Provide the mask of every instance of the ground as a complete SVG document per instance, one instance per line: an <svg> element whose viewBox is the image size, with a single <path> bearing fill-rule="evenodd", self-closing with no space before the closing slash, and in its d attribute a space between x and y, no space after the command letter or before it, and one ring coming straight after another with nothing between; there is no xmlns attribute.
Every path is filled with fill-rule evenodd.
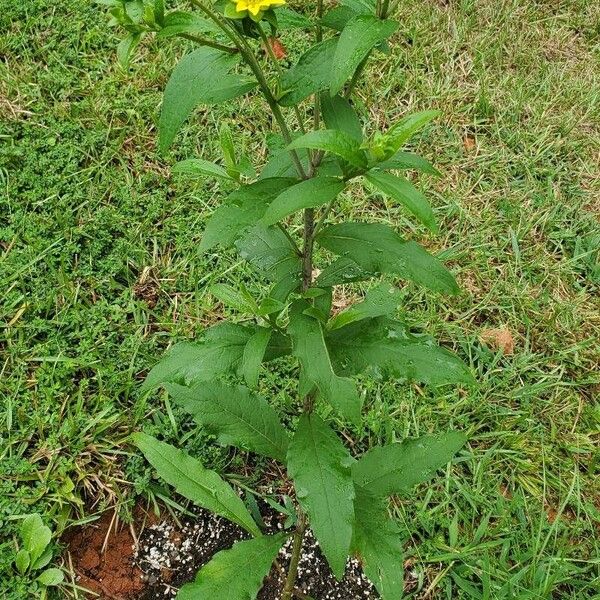
<svg viewBox="0 0 600 600"><path fill-rule="evenodd" d="M486 599L508 597L577 599L596 598L600 579L600 490L598 485L600 285L600 4L583 0L424 0L399 3L400 29L390 55L379 54L359 88L359 114L379 129L409 111L438 108L443 115L417 142L418 150L442 171L442 178L423 177L418 182L431 197L443 234L433 238L411 224L397 207L376 196L346 195L339 214L393 223L445 258L465 292L448 300L405 286L402 316L416 329L430 332L470 363L478 385L471 390L432 390L400 384L365 383L367 413L361 427L344 431L358 446L457 427L469 434L469 447L438 479L392 507L404 529L413 597ZM107 27L103 8L82 0L4 0L0 17L0 448L0 597L29 599L28 583L13 572L15 518L38 510L57 533L111 510L127 521L138 495L149 503L166 494L126 440L130 432L142 429L179 443L222 472L240 471L246 459L218 448L171 406L163 393L141 395L138 383L171 341L193 337L206 325L230 314L206 291L212 282L257 284L234 255L197 255L204 223L223 195L217 184L172 179L169 165L183 157L217 158L216 132L220 123L229 122L239 143L259 166L265 157L263 130L270 125L265 106L248 98L213 110L198 110L166 158L156 152L156 126L162 90L175 60L189 48L188 43L145 41L129 72L115 62L116 31ZM264 382L274 402L292 413L293 373ZM77 597L76 587L64 586L56 597ZM292 40L287 49L293 57L298 49Z"/></svg>

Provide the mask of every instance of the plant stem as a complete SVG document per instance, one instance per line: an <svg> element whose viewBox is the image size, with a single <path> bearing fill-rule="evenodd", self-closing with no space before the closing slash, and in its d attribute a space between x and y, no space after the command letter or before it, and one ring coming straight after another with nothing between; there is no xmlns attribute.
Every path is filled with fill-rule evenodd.
<svg viewBox="0 0 600 600"><path fill-rule="evenodd" d="M282 132L283 137L287 144L290 144L293 140L291 133L284 118L280 108L270 88L263 71L253 54L251 49L243 38L239 39L244 48L242 51L247 62L256 77L258 81L264 96ZM295 167L301 179L307 179L307 175L295 150L290 150L290 154Z"/></svg>
<svg viewBox="0 0 600 600"><path fill-rule="evenodd" d="M317 19L316 30L316 41L321 43L322 39L322 27L321 22L323 14L323 0L317 0L316 15Z"/></svg>
<svg viewBox="0 0 600 600"><path fill-rule="evenodd" d="M213 41L207 38L186 33L180 33L179 37L192 41L198 44L203 46L207 46L218 50L232 54L238 53L239 51L238 47L227 46Z"/></svg>
<svg viewBox="0 0 600 600"><path fill-rule="evenodd" d="M216 13L198 0L190 0L192 4L198 8L220 27L223 31L231 40L239 50L246 62L253 72L257 80L265 98L282 132L283 137L287 144L292 143L292 136L277 102L270 88L265 76L250 47L244 38L241 36L232 28ZM295 167L301 179L306 179L307 177L296 150L290 150L290 154Z"/></svg>
<svg viewBox="0 0 600 600"><path fill-rule="evenodd" d="M314 242L315 212L313 208L307 208L304 212L303 256L302 267L302 288L304 292L309 288L312 283L312 258ZM323 13L323 0L317 0L316 15L317 20L316 31L316 41L320 43L323 39L321 21ZM319 96L317 92L314 97L314 107L313 124L314 130L319 130L321 108ZM309 169L309 177L313 176L315 171L322 159L322 153L316 152L311 155L311 163Z"/></svg>
<svg viewBox="0 0 600 600"><path fill-rule="evenodd" d="M283 72L277 58L274 53L272 45L262 26L257 22L257 27L267 54L273 63L278 75L281 76ZM297 119L299 127L302 133L306 132L301 114L298 105L294 105L293 109Z"/></svg>
<svg viewBox="0 0 600 600"><path fill-rule="evenodd" d="M312 258L314 243L315 212L313 208L307 208L304 212L304 224L302 262L302 290L305 291L309 288L312 283Z"/></svg>
<svg viewBox="0 0 600 600"><path fill-rule="evenodd" d="M289 568L281 598L281 600L291 600L293 593L298 570L298 565L300 560L303 540L306 529L306 520L304 514L300 512L296 531L293 538L292 553Z"/></svg>

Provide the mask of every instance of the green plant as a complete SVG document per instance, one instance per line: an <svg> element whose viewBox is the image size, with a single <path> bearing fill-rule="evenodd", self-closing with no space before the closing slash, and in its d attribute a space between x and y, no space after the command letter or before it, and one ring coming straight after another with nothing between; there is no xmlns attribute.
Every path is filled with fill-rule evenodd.
<svg viewBox="0 0 600 600"><path fill-rule="evenodd" d="M53 554L50 544L52 536L51 529L45 525L38 513L25 516L20 529L21 546L17 552L14 562L15 567L19 574L27 577L34 581L39 592L37 596L43 600L47 594L47 587L56 586L62 583L64 578L63 572L57 568L46 568L52 559Z"/></svg>
<svg viewBox="0 0 600 600"><path fill-rule="evenodd" d="M438 229L431 205L403 173L409 169L436 175L437 171L427 160L401 148L439 113L433 110L407 116L386 130L364 138L362 123L352 104L353 91L373 51L389 51L387 41L399 25L389 18L397 2L346 0L329 10L318 0L312 19L286 7L273 11L283 0L192 1L195 12L165 12L163 2L107 0L114 21L126 27L130 34L119 46L119 59L125 66L143 35L154 31L158 37L182 36L201 46L181 59L166 86L159 125L159 148L165 152L192 111L200 104L213 105L259 90L282 133L258 179L248 158L239 158L231 131L224 125L219 132L225 166L194 157L173 166L180 174L214 178L235 188L209 220L199 250L233 247L270 285L259 299L244 289L218 284L211 289L218 300L241 313L243 322L225 322L209 328L198 343L178 343L148 375L143 389L165 386L172 399L223 442L283 463L294 486L297 505L294 531L265 536L238 494L225 480L179 449L139 432L133 440L163 479L189 500L240 525L253 537L217 554L179 594L179 598L254 598L285 540L293 535L292 556L282 596L286 600L293 596L303 536L310 525L336 577L342 577L349 554L360 557L365 572L385 600L401 598L403 587L401 547L397 526L387 513L387 500L432 477L466 442L462 433L450 432L372 448L358 458L353 457L321 414L326 407L355 427L361 423L362 399L353 377L364 371L435 385L469 383L472 375L457 357L393 318L401 296L387 281L369 288L362 301L332 315L332 299L336 286L388 276L411 280L436 292L456 294L459 288L449 270L417 243L404 239L386 224L361 222L333 222L337 200L351 185L367 183L402 206L434 234ZM263 364L290 356L299 366L298 398L303 407L292 436L266 399L255 392ZM283 69L277 58L274 39L285 28L303 28L314 34L314 42L291 68ZM296 214L302 213L302 227L295 227ZM256 49L254 39L265 49L265 58ZM234 576L243 567L244 578Z"/></svg>

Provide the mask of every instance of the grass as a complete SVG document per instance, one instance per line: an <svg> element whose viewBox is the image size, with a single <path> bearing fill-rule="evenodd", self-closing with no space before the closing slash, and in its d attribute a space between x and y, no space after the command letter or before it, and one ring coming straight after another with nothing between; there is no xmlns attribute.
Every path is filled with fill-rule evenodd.
<svg viewBox="0 0 600 600"><path fill-rule="evenodd" d="M363 214L407 231L446 259L465 291L459 298L444 299L405 286L403 316L416 330L428 330L470 362L479 384L470 391L365 382L367 413L361 429L347 431L359 446L454 427L469 433L470 445L443 477L392 508L407 529L407 557L413 598L518 598L597 599L600 582L599 390L600 285L600 7L594 2L521 0L424 0L399 7L401 27L389 56L379 55L359 88L361 115L381 129L410 110L439 108L444 116L419 139L417 148L445 174L439 179L421 178L420 183L432 198L443 234L433 239L411 223L396 206L376 196L346 195L339 214L358 219ZM129 74L116 67L113 50L117 40L100 9L81 0L5 0L0 19L0 217L0 509L0 595L9 599L30 598L31 587L11 569L17 516L38 510L57 532L115 506L126 519L137 493L158 492L147 468L126 443L128 433L142 428L183 444L219 469L232 470L244 460L209 445L207 435L186 423L160 392L148 398L138 392L138 382L172 340L188 338L228 313L209 296L207 284L220 281L261 289L234 255L197 256L204 222L223 195L217 184L172 180L168 168L177 157L218 158L216 131L223 119L231 124L239 144L259 165L266 153L260 132L270 124L264 106L247 98L214 111L201 109L178 138L173 155L163 160L156 154L156 124L162 88L175 61L189 46L184 42L145 42ZM506 328L515 340L515 353L506 357L480 342L483 331ZM265 383L283 407L292 405L293 382L286 378Z"/></svg>

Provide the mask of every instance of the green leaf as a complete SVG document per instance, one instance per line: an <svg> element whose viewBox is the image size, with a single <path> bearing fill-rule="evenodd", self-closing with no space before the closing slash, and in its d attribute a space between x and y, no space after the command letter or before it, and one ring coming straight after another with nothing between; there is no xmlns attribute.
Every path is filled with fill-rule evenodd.
<svg viewBox="0 0 600 600"><path fill-rule="evenodd" d="M449 432L444 434L425 436L416 439L412 439L382 447L374 447L363 455L352 467L352 475L356 484L368 490L371 495L383 497L395 494L406 494L412 487L433 477L436 471L448 463L456 453L466 442L465 434L458 432Z"/></svg>
<svg viewBox="0 0 600 600"><path fill-rule="evenodd" d="M340 4L343 6L346 6L353 10L356 14L363 15L365 14L370 15L375 15L376 11L376 0L340 0Z"/></svg>
<svg viewBox="0 0 600 600"><path fill-rule="evenodd" d="M50 543L52 535L50 528L45 526L39 514L35 513L26 517L21 524L20 533L23 543L24 549L28 551L30 560L30 564L34 564L44 552L46 548Z"/></svg>
<svg viewBox="0 0 600 600"><path fill-rule="evenodd" d="M326 340L332 362L337 370L344 375L355 375L370 367L382 372L388 376L420 382L434 386L455 383L473 384L473 379L468 368L456 355L436 345L428 337L418 337L410 333L402 323L385 318L379 318L357 322L331 332L327 336Z"/></svg>
<svg viewBox="0 0 600 600"><path fill-rule="evenodd" d="M23 548L17 554L15 559L15 563L16 567L20 574L24 574L27 570L30 564L30 556L28 551Z"/></svg>
<svg viewBox="0 0 600 600"><path fill-rule="evenodd" d="M351 164L359 168L366 168L366 156L358 141L341 131L327 129L308 132L295 140L288 146L288 149L309 148L327 151L341 157Z"/></svg>
<svg viewBox="0 0 600 600"><path fill-rule="evenodd" d="M314 298L314 307L321 312L325 317L326 321L331 312L333 301L333 289L330 287L319 290L324 292ZM309 288L308 292L312 290L316 291L318 288Z"/></svg>
<svg viewBox="0 0 600 600"><path fill-rule="evenodd" d="M131 1L121 3L124 5L126 14L133 23L140 23L144 16L145 8L143 0L129 0Z"/></svg>
<svg viewBox="0 0 600 600"><path fill-rule="evenodd" d="M195 381L206 381L237 369L242 358L244 349L249 339L255 332L255 328L247 327L238 324L228 323L221 323L206 330L202 340L196 343L182 342L175 345L149 373L142 387L142 391L154 388L163 383L175 381L189 383Z"/></svg>
<svg viewBox="0 0 600 600"><path fill-rule="evenodd" d="M219 140L226 166L226 171L231 178L239 182L242 175L252 179L256 176L256 172L250 160L245 154L241 153L239 159L236 150L236 146L231 129L227 123L223 122L219 129Z"/></svg>
<svg viewBox="0 0 600 600"><path fill-rule="evenodd" d="M140 33L131 33L123 39L117 46L117 58L120 65L123 69L128 69L132 55L139 44L141 40L142 34Z"/></svg>
<svg viewBox="0 0 600 600"><path fill-rule="evenodd" d="M321 21L322 27L327 27L336 31L342 31L349 21L357 16L357 13L348 6L336 6L325 14Z"/></svg>
<svg viewBox="0 0 600 600"><path fill-rule="evenodd" d="M338 95L332 97L326 93L320 94L321 104L321 108L325 124L328 129L341 131L359 142L363 140L362 126L356 113L347 99Z"/></svg>
<svg viewBox="0 0 600 600"><path fill-rule="evenodd" d="M322 398L349 420L356 423L360 421L361 401L354 382L350 379L338 376L334 371L325 342L322 324L316 319L303 313L310 305L305 302L296 302L291 309L288 331L292 339L293 353L299 360L305 377L316 386Z"/></svg>
<svg viewBox="0 0 600 600"><path fill-rule="evenodd" d="M288 6L278 6L276 13L277 17L278 29L282 31L294 29L304 29L312 27L313 25L312 21L302 14L292 9Z"/></svg>
<svg viewBox="0 0 600 600"><path fill-rule="evenodd" d="M211 32L212 33L218 33L220 30L211 22L203 18L196 14L182 11L174 11L166 15L163 25L163 28L158 31L157 38L166 38L175 36L181 34L194 34Z"/></svg>
<svg viewBox="0 0 600 600"><path fill-rule="evenodd" d="M242 386L230 386L215 382L206 382L190 387L167 383L165 387L176 403L193 416L196 421L216 435L222 445L232 445L285 462L288 442L288 437L275 412L269 405L265 399Z"/></svg>
<svg viewBox="0 0 600 600"><path fill-rule="evenodd" d="M383 170L393 169L396 170L415 170L437 176L441 176L441 174L429 161L418 155L413 153L402 151L398 151L390 158L377 164L377 168Z"/></svg>
<svg viewBox="0 0 600 600"><path fill-rule="evenodd" d="M177 600L255 600L265 578L270 572L272 564L277 556L286 538L286 534L282 533L274 536L263 536L258 538L236 542L229 550L222 550L214 555L212 559L199 570L194 582L186 584L182 587L177 596Z"/></svg>
<svg viewBox="0 0 600 600"><path fill-rule="evenodd" d="M346 309L335 316L329 321L327 329L334 330L364 319L393 314L400 302L400 294L397 288L387 283L381 283L367 291L363 301L355 304Z"/></svg>
<svg viewBox="0 0 600 600"><path fill-rule="evenodd" d="M353 500L354 490L350 472L351 456L333 431L315 413L303 415L299 421L298 428L289 446L288 453L288 471L294 482L297 497L300 504L309 517L311 527L336 577L340 579L344 572L351 541L354 516Z"/></svg>
<svg viewBox="0 0 600 600"><path fill-rule="evenodd" d="M262 170L259 179L282 177L293 177L297 179L297 171L294 163L291 158L289 150L284 149L274 149L271 154L267 163ZM298 155L301 163L304 169L308 171L309 165L308 150L299 150Z"/></svg>
<svg viewBox="0 0 600 600"><path fill-rule="evenodd" d="M257 314L261 316L265 316L276 313L281 313L285 309L286 305L285 303L272 297L266 297L260 304L258 309Z"/></svg>
<svg viewBox="0 0 600 600"><path fill-rule="evenodd" d="M259 327L254 335L248 341L244 349L241 368L242 374L248 386L252 388L257 388L260 369L265 353L271 337L272 329L264 327Z"/></svg>
<svg viewBox="0 0 600 600"><path fill-rule="evenodd" d="M337 178L331 177L313 177L288 188L283 191L272 203L267 209L262 219L263 223L267 225L272 225L292 214L300 210L307 208L320 206L329 202L344 190L345 186L344 182Z"/></svg>
<svg viewBox="0 0 600 600"><path fill-rule="evenodd" d="M375 274L367 272L360 268L358 264L350 258L344 257L340 257L325 267L316 279L315 284L320 287L327 287L365 280L375 277Z"/></svg>
<svg viewBox="0 0 600 600"><path fill-rule="evenodd" d="M290 240L286 236L278 227L269 227L259 224L246 231L245 236L236 241L236 246L241 256L265 275L270 280L276 282L283 282L289 291L296 289L300 283L301 260Z"/></svg>
<svg viewBox="0 0 600 600"><path fill-rule="evenodd" d="M154 0L154 5L153 10L156 22L160 25L164 25L165 13L165 0Z"/></svg>
<svg viewBox="0 0 600 600"><path fill-rule="evenodd" d="M187 175L193 177L215 177L228 180L232 179L227 172L222 166L206 160L200 159L188 159L176 163L172 168L172 173L179 175Z"/></svg>
<svg viewBox="0 0 600 600"><path fill-rule="evenodd" d="M350 20L344 28L340 36L334 55L331 70L330 95L334 96L341 90L345 83L354 73L357 67L373 48L392 35L398 29L398 23L390 20L382 20L372 15L359 15Z"/></svg>
<svg viewBox="0 0 600 600"><path fill-rule="evenodd" d="M218 104L246 93L256 86L256 81L236 74L229 75L229 71L238 63L239 57L206 47L202 47L184 56L176 66L166 86L159 123L159 150L164 153L171 144L176 134L194 108L201 104Z"/></svg>
<svg viewBox="0 0 600 600"><path fill-rule="evenodd" d="M207 469L197 460L180 450L143 433L135 433L132 437L134 444L141 450L148 461L156 470L159 476L167 483L175 488L177 492L198 506L205 508L239 525L255 536L262 535L243 502L230 485L223 480L216 472Z"/></svg>
<svg viewBox="0 0 600 600"><path fill-rule="evenodd" d="M404 578L403 573L403 551L398 526L389 518L386 502L380 498L373 496L368 489L355 485L356 496L354 503L355 519L352 543L352 552L359 557L364 572L376 588L383 600L398 600L403 597Z"/></svg>
<svg viewBox="0 0 600 600"><path fill-rule="evenodd" d="M395 200L399 202L415 216L434 233L438 233L438 227L436 223L432 208L423 194L418 190L405 178L375 170L372 170L365 174L366 179L381 191Z"/></svg>
<svg viewBox="0 0 600 600"><path fill-rule="evenodd" d="M200 243L200 251L204 252L217 245L227 248L234 244L244 233L247 229L259 222L270 203L285 189L297 182L296 178L279 177L275 178L265 178L251 184L242 186L237 190L230 194L223 205L217 208L209 220Z"/></svg>
<svg viewBox="0 0 600 600"><path fill-rule="evenodd" d="M459 289L454 277L441 263L413 241L406 241L388 226L376 223L365 223L347 222L330 226L322 230L316 237L317 242L323 247L336 254L352 260L364 271L371 273L388 273L412 280L435 291L457 295Z"/></svg>
<svg viewBox="0 0 600 600"><path fill-rule="evenodd" d="M38 559L30 565L31 570L37 570L43 568L49 564L52 559L52 547L48 546Z"/></svg>
<svg viewBox="0 0 600 600"><path fill-rule="evenodd" d="M267 362L274 359L292 354L292 344L291 340L288 336L277 331L273 331L266 350L263 362Z"/></svg>
<svg viewBox="0 0 600 600"><path fill-rule="evenodd" d="M416 133L432 120L442 114L437 110L432 110L412 114L405 117L387 131L382 137L385 142L385 146L391 156L397 151Z"/></svg>
<svg viewBox="0 0 600 600"><path fill-rule="evenodd" d="M313 46L301 56L297 64L282 74L280 81L280 87L283 91L283 95L278 102L284 106L294 106L309 96L327 88L330 81L331 66L337 42L336 38L330 38Z"/></svg>
<svg viewBox="0 0 600 600"><path fill-rule="evenodd" d="M226 284L218 283L210 286L210 292L223 304L244 314L256 314L258 307L255 301L246 293Z"/></svg>
<svg viewBox="0 0 600 600"><path fill-rule="evenodd" d="M36 580L41 584L45 586L55 586L61 584L64 580L64 573L60 569L56 568L49 568L44 571L38 576Z"/></svg>

